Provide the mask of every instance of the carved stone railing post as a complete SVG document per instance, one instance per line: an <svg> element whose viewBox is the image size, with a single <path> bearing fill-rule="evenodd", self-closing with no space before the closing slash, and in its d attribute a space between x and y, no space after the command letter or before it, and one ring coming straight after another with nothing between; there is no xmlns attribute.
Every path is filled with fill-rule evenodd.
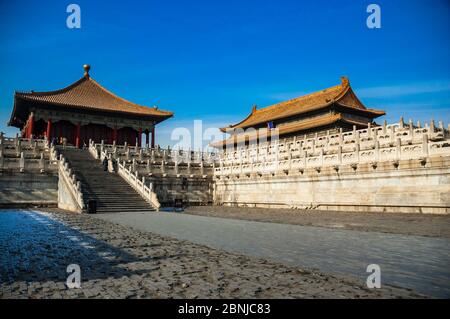
<svg viewBox="0 0 450 319"><path fill-rule="evenodd" d="M40 156L39 164L39 168L41 173L45 172L45 164L44 153L41 153Z"/></svg>
<svg viewBox="0 0 450 319"><path fill-rule="evenodd" d="M403 117L400 117L399 124L399 129L403 129L404 127L404 122Z"/></svg>
<svg viewBox="0 0 450 319"><path fill-rule="evenodd" d="M303 162L303 166L306 170L307 165L307 161L308 151L306 150L304 151Z"/></svg>
<svg viewBox="0 0 450 319"><path fill-rule="evenodd" d="M422 153L424 157L428 157L429 152L428 149L428 134L424 133L422 136Z"/></svg>
<svg viewBox="0 0 450 319"><path fill-rule="evenodd" d="M108 172L115 172L114 161L114 160L111 154L109 154L108 157Z"/></svg>
<svg viewBox="0 0 450 319"><path fill-rule="evenodd" d="M396 143L396 158L397 160L401 158L401 138L397 138Z"/></svg>
<svg viewBox="0 0 450 319"><path fill-rule="evenodd" d="M358 144L359 146L360 140L360 133L361 132L357 131L355 133L355 144Z"/></svg>
<svg viewBox="0 0 450 319"><path fill-rule="evenodd" d="M24 172L25 168L25 159L24 152L21 152L20 155L19 166L20 172Z"/></svg>
<svg viewBox="0 0 450 319"><path fill-rule="evenodd" d="M320 166L323 166L324 164L324 152L323 148L321 148L320 153Z"/></svg>
<svg viewBox="0 0 450 319"><path fill-rule="evenodd" d="M289 151L288 158L288 169L291 170L292 168L292 155L291 151Z"/></svg>
<svg viewBox="0 0 450 319"><path fill-rule="evenodd" d="M165 163L164 158L161 162L161 167L160 168L163 175L166 173L165 170Z"/></svg>
<svg viewBox="0 0 450 319"><path fill-rule="evenodd" d="M342 146L339 146L338 149L338 163L341 164L342 164Z"/></svg>
<svg viewBox="0 0 450 319"><path fill-rule="evenodd" d="M379 159L380 152L379 151L379 142L377 139L375 142L375 158L377 162Z"/></svg>
<svg viewBox="0 0 450 319"><path fill-rule="evenodd" d="M147 160L146 169L148 174L152 173L152 168L150 160L149 159Z"/></svg>
<svg viewBox="0 0 450 319"><path fill-rule="evenodd" d="M390 128L390 143L393 144L395 140L395 129L394 125L391 125Z"/></svg>
<svg viewBox="0 0 450 319"><path fill-rule="evenodd" d="M355 149L356 161L359 162L360 160L360 144L358 143L356 144L355 145Z"/></svg>
<svg viewBox="0 0 450 319"><path fill-rule="evenodd" d="M191 162L192 157L190 156L192 155L191 150L189 147L186 154L186 162Z"/></svg>
<svg viewBox="0 0 450 319"><path fill-rule="evenodd" d="M373 138L374 142L373 145L375 149L377 142L378 144L378 130L374 129L376 130L373 130Z"/></svg>
<svg viewBox="0 0 450 319"><path fill-rule="evenodd" d="M22 153L21 141L19 138L17 141L16 147L15 145L16 151L16 156L20 156L21 152Z"/></svg>
<svg viewBox="0 0 450 319"><path fill-rule="evenodd" d="M178 161L176 160L175 159L174 166L175 175L178 175L179 174Z"/></svg>
<svg viewBox="0 0 450 319"><path fill-rule="evenodd" d="M34 141L34 143L32 145L33 152L33 156L36 157L38 156L38 141Z"/></svg>
<svg viewBox="0 0 450 319"><path fill-rule="evenodd" d="M411 139L412 140L414 136L414 130L413 123L412 119L409 119L408 127L409 129L409 135Z"/></svg>
<svg viewBox="0 0 450 319"><path fill-rule="evenodd" d="M435 123L433 119L430 121L430 125L429 129L431 134L435 132ZM430 137L432 137L431 135Z"/></svg>

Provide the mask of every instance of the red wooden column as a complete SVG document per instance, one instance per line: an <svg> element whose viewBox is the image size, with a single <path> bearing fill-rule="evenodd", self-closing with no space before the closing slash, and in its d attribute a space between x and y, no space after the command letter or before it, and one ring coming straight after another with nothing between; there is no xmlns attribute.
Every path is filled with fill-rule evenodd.
<svg viewBox="0 0 450 319"><path fill-rule="evenodd" d="M33 133L34 121L34 115L32 111L30 114L29 120L28 135L27 137L30 138Z"/></svg>
<svg viewBox="0 0 450 319"><path fill-rule="evenodd" d="M52 139L51 133L52 129L52 122L50 118L49 118L47 122L47 126L46 133L47 139L50 143Z"/></svg>
<svg viewBox="0 0 450 319"><path fill-rule="evenodd" d="M142 128L139 128L138 133L138 144L137 146L141 147L142 141Z"/></svg>
<svg viewBox="0 0 450 319"><path fill-rule="evenodd" d="M80 146L80 132L81 124L79 123L77 123L76 128L75 140L75 144L76 148L79 148Z"/></svg>
<svg viewBox="0 0 450 319"><path fill-rule="evenodd" d="M155 127L153 126L151 130L152 137L151 142L151 148L154 148L155 146Z"/></svg>
<svg viewBox="0 0 450 319"><path fill-rule="evenodd" d="M28 138L29 130L29 117L25 123L23 131L23 136L24 138Z"/></svg>
<svg viewBox="0 0 450 319"><path fill-rule="evenodd" d="M28 138L29 126L29 119L27 119L23 128L22 137L24 138Z"/></svg>

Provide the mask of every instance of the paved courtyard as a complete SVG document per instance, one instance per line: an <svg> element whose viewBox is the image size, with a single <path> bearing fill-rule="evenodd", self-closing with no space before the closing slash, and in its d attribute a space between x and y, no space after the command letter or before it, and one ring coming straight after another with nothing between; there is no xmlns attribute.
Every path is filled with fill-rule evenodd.
<svg viewBox="0 0 450 319"><path fill-rule="evenodd" d="M382 284L387 284L410 288L425 294L438 297L450 297L450 239L360 231L249 221L199 216L176 213L161 212L149 214L138 213L97 215L96 217L138 229L210 246L216 248L271 260L289 265L305 268L315 268L322 272L354 276L363 282L367 279L366 267L370 264L378 264L381 268Z"/></svg>
<svg viewBox="0 0 450 319"><path fill-rule="evenodd" d="M190 206L183 213L212 217L228 218L296 225L324 227L328 228L341 229L409 235L415 235L429 237L433 237L450 238L450 215L409 213L357 212L331 211L303 209L266 208L244 207L215 206Z"/></svg>
<svg viewBox="0 0 450 319"><path fill-rule="evenodd" d="M368 289L362 281L343 275L337 276L299 268L233 252L229 252L149 232L149 226L160 233L172 228L183 236L193 231L206 238L215 237L224 241L231 240L228 232L236 238L232 241L237 245L249 248L242 240L243 236L235 234L248 230L253 235L254 227L243 223L234 231L225 223L222 230L212 235L218 228L198 228L217 223L220 227L222 221L210 218L204 219L203 224L186 216L165 214L100 215L95 217L70 213L56 212L18 211L0 211L0 298L223 298L391 298L400 297L409 298L419 296L409 290L383 285L381 289ZM78 264L81 269L81 289L68 289L65 284L68 274L65 269L71 264ZM265 243L277 242L285 236L279 233L275 238L260 239L261 249L276 257L277 253ZM115 220L123 224L134 224L145 231L140 231L127 226L111 223L105 219ZM291 242L286 242L285 252L292 246ZM184 223L186 230L181 232Z"/></svg>

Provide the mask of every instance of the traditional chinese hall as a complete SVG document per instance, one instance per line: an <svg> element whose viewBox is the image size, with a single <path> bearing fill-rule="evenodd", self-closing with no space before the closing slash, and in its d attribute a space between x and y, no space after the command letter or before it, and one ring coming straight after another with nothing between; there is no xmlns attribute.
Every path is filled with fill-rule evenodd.
<svg viewBox="0 0 450 319"><path fill-rule="evenodd" d="M236 124L221 128L222 132L232 135L224 140L210 144L218 148L223 148L227 145L233 145L247 143L251 141L257 141L261 138L271 139L272 135L282 138L304 135L323 135L336 133L341 130L345 132L354 129L362 129L372 125L376 126L375 118L385 115L385 111L367 108L358 98L352 89L348 77L341 77L341 84L263 108L258 109L254 105L250 114L244 119Z"/></svg>
<svg viewBox="0 0 450 319"><path fill-rule="evenodd" d="M14 105L10 120L8 124L21 129L21 136L27 138L31 136L38 138L44 138L57 143L62 139L66 140L67 144L79 147L88 143L90 139L97 143L103 141L110 144L114 141L118 144L125 144L142 146L143 133L145 137L145 144L155 148L155 128L157 124L173 116L172 112L161 110L156 107L148 107L136 104L119 97L106 89L89 76L90 65L84 65L84 76L74 83L64 88L53 91L43 92L14 92Z"/></svg>

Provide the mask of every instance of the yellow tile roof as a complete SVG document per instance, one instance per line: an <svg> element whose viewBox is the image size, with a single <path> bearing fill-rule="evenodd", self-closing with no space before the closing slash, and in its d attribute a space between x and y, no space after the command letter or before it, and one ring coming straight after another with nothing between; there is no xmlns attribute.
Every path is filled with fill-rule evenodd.
<svg viewBox="0 0 450 319"><path fill-rule="evenodd" d="M234 128L243 128L250 127L270 121L280 119L315 110L320 109L336 102L340 105L349 109L365 113L373 117L384 115L385 111L371 109L367 109L358 99L351 88L347 77L341 77L342 83L338 85L316 92L299 97L263 108L258 110L254 108L247 118L238 123L221 129L224 133L227 129Z"/></svg>
<svg viewBox="0 0 450 319"><path fill-rule="evenodd" d="M103 87L88 75L86 75L79 80L65 88L59 90L44 92L27 92L29 93L16 92L14 97L25 100L74 108L111 112L119 112L137 115L162 117L167 118L173 116L172 112L160 110L154 107L148 107L136 104L117 96Z"/></svg>

